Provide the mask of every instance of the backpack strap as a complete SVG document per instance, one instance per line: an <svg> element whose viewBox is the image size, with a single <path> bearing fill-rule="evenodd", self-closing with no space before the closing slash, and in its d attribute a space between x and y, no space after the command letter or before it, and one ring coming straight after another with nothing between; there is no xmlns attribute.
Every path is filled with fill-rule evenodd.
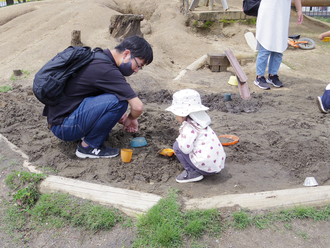
<svg viewBox="0 0 330 248"><path fill-rule="evenodd" d="M102 49L98 47L94 49L93 48L94 55L94 59L100 59L105 60L111 62L112 62L110 58L105 54L104 55L103 49Z"/></svg>

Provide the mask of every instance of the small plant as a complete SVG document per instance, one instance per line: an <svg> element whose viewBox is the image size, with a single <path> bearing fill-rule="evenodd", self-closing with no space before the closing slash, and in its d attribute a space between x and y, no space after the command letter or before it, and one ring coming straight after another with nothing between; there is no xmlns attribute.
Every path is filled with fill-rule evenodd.
<svg viewBox="0 0 330 248"><path fill-rule="evenodd" d="M45 178L45 174L40 174L32 173L24 171L13 171L15 172L9 174L5 180L5 182L8 186L11 189L15 189L20 188L14 195L13 193L13 197L17 204L22 208L30 209L35 204L38 199L40 195L40 194L37 189L37 185L41 180Z"/></svg>
<svg viewBox="0 0 330 248"><path fill-rule="evenodd" d="M213 25L214 21L206 21L203 26L203 29L207 29L211 27Z"/></svg>
<svg viewBox="0 0 330 248"><path fill-rule="evenodd" d="M304 240L308 240L309 238L308 234L303 232L298 232L299 237L303 238Z"/></svg>
<svg viewBox="0 0 330 248"><path fill-rule="evenodd" d="M13 195L14 200L16 200L17 204L23 208L31 209L32 205L33 207L39 198L40 194L37 189L36 185L30 184L28 187L21 189L18 190L17 193Z"/></svg>
<svg viewBox="0 0 330 248"><path fill-rule="evenodd" d="M237 20L228 19L224 18L225 19L220 19L219 22L221 23L228 24L233 23L239 21Z"/></svg>
<svg viewBox="0 0 330 248"><path fill-rule="evenodd" d="M33 184L38 184L41 180L45 178L47 176L44 174L40 174L32 173L24 171L13 171L13 172L9 174L5 180L5 182L10 189L16 189L20 187L22 187L26 184L32 183Z"/></svg>
<svg viewBox="0 0 330 248"><path fill-rule="evenodd" d="M256 20L258 19L254 18L250 18L252 19L248 19L241 21L244 22L245 24L252 25L256 25Z"/></svg>
<svg viewBox="0 0 330 248"><path fill-rule="evenodd" d="M244 229L249 225L251 225L251 218L246 211L238 211L240 212L235 212L233 215L234 221L233 226L238 229Z"/></svg>
<svg viewBox="0 0 330 248"><path fill-rule="evenodd" d="M13 90L13 87L11 86L5 85L7 86L0 86L0 92L7 92Z"/></svg>
<svg viewBox="0 0 330 248"><path fill-rule="evenodd" d="M30 72L26 70L22 70L22 75L20 76L15 76L14 73L12 74L10 78L12 81L16 81L17 79L23 75L24 78L28 78L26 77L30 76Z"/></svg>
<svg viewBox="0 0 330 248"><path fill-rule="evenodd" d="M49 172L53 173L57 173L59 171L56 169L51 168L53 167L46 166L42 166L41 169L43 173ZM40 168L39 165L38 167Z"/></svg>

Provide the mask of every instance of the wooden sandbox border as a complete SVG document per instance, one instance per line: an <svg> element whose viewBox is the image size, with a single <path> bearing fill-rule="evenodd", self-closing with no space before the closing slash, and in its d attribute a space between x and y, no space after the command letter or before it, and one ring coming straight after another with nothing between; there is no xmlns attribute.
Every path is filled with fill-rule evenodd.
<svg viewBox="0 0 330 248"><path fill-rule="evenodd" d="M315 187L305 187L301 188L270 191L252 193L240 194L221 195L208 198L201 198L189 199L184 201L184 206L186 210L197 209L203 209L220 208L238 206L252 210L256 210L280 208L287 208L300 205L317 206L321 206L330 203L330 186L319 186ZM136 217L136 214L141 214L148 211L151 207L157 204L161 197L157 195L148 193L144 193L137 191L123 189L72 179L51 175L41 182L39 189L41 193L45 193L60 192L69 194L83 199L87 199L101 204L115 207L129 216ZM0 133L0 140L3 140L15 152L19 153L24 158L23 166L33 173L42 173L36 167L29 162L29 157Z"/></svg>

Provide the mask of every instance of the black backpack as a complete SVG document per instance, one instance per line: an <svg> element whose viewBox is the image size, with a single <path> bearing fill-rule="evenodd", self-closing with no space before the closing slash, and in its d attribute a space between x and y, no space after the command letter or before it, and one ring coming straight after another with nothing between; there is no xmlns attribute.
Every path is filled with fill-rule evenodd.
<svg viewBox="0 0 330 248"><path fill-rule="evenodd" d="M94 59L101 59L106 60L111 62L110 58L102 52L98 51L104 51L100 48L96 48L92 50L89 46L81 47L70 46L63 51L59 53L52 59L45 64L36 74L33 83L33 92L37 99L46 105L50 105L53 106L68 98L66 96L63 92L65 84L70 77L75 77L78 70L85 65L89 63Z"/></svg>
<svg viewBox="0 0 330 248"><path fill-rule="evenodd" d="M261 0L243 0L243 12L247 15L252 16L256 16L257 18L258 12L258 11Z"/></svg>

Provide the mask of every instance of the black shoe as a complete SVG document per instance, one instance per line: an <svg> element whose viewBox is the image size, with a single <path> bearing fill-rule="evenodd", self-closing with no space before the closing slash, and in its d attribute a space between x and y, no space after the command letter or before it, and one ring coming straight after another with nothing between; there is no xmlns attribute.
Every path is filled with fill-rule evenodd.
<svg viewBox="0 0 330 248"><path fill-rule="evenodd" d="M284 86L282 82L279 79L278 75L269 76L271 75L269 75L267 79L267 83L271 84L276 87L282 87Z"/></svg>
<svg viewBox="0 0 330 248"><path fill-rule="evenodd" d="M186 170L181 173L181 174L177 176L176 181L179 183L194 182L199 181L203 179L203 175L196 171L188 171Z"/></svg>
<svg viewBox="0 0 330 248"><path fill-rule="evenodd" d="M93 148L89 146L85 148L81 145L81 140L78 144L76 152L76 156L80 158L111 158L116 156L119 155L120 151L119 149L108 147L104 145L103 145L99 148Z"/></svg>
<svg viewBox="0 0 330 248"><path fill-rule="evenodd" d="M270 87L268 83L266 81L265 77L263 76L259 78L257 77L259 76L257 76L254 82L255 85L262 89L268 90L269 88L270 90Z"/></svg>

